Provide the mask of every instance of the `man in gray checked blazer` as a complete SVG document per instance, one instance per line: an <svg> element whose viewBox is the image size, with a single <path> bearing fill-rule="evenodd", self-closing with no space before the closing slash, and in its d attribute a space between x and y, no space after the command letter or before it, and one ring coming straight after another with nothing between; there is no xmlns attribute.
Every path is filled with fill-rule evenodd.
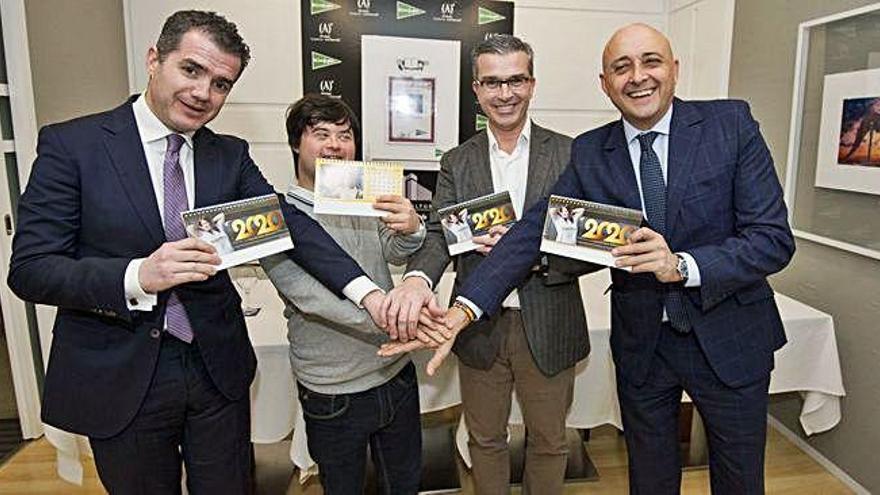
<svg viewBox="0 0 880 495"><path fill-rule="evenodd" d="M506 298L503 310L491 318L479 321L458 336L454 349L459 359L463 408L469 431L469 444L477 493L488 495L509 493L509 457L506 428L510 411L512 391L516 391L528 433L523 493L561 494L566 463L565 420L572 398L575 364L589 353L587 326L576 276L549 270L546 261L535 267L532 274ZM390 306L388 313L391 335L407 336L406 318L434 299L430 289L435 287L451 259L460 280L466 279L507 229L496 225L487 235L473 238L480 250L450 257L436 210L495 192L509 191L518 216L546 195L569 160L571 139L531 123L526 113L534 92L533 53L529 45L510 35L492 37L476 47L472 54L474 77L473 89L488 120L488 129L443 155L427 235L422 248L410 259L403 283L389 294Z"/></svg>

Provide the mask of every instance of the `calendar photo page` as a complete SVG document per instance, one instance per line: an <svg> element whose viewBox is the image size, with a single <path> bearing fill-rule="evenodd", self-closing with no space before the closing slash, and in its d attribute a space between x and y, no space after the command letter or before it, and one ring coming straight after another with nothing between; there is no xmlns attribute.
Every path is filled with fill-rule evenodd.
<svg viewBox="0 0 880 495"><path fill-rule="evenodd" d="M315 213L320 214L352 215L361 216L382 216L388 213L373 208L372 204L381 195L404 195L403 164L392 162L356 161L329 159L317 159L316 163L315 178Z"/></svg>

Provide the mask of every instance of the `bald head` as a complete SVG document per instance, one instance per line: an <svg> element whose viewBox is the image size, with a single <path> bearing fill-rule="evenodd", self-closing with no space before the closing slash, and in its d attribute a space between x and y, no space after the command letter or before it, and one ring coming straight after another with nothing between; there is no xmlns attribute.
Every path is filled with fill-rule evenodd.
<svg viewBox="0 0 880 495"><path fill-rule="evenodd" d="M600 78L602 89L628 122L639 129L648 130L664 116L672 104L678 73L678 61L674 58L669 41L664 35L652 27L645 24L637 23L628 25L616 31L608 41L603 52L603 66Z"/></svg>
<svg viewBox="0 0 880 495"><path fill-rule="evenodd" d="M607 42L603 51L603 70L624 51L628 48L632 48L633 44L640 44L648 48L654 49L658 50L671 59L675 59L668 39L659 31L649 25L642 23L634 23L623 27L614 32Z"/></svg>

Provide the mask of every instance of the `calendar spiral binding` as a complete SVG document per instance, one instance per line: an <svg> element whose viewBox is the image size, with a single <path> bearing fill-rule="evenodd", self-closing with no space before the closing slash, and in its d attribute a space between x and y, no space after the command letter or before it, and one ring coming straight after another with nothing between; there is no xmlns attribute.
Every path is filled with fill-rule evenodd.
<svg viewBox="0 0 880 495"><path fill-rule="evenodd" d="M438 210L438 215L442 216L451 212L457 212L466 208L470 209L474 206L485 206L512 203L509 192L505 190L500 192L488 194L446 207L442 208Z"/></svg>
<svg viewBox="0 0 880 495"><path fill-rule="evenodd" d="M226 213L232 211L240 210L252 205L264 202L277 196L273 194L262 195L226 203L193 209L181 213L185 218L197 215L205 215L221 213Z"/></svg>
<svg viewBox="0 0 880 495"><path fill-rule="evenodd" d="M642 211L625 207L612 205L562 196L555 195L551 195L549 199L549 206L564 206L576 208L583 208L595 216L618 218L628 220L637 223L641 222Z"/></svg>

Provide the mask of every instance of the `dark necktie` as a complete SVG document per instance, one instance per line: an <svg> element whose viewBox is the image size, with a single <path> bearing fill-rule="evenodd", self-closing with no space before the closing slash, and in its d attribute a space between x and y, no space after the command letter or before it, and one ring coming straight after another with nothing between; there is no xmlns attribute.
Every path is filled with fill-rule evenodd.
<svg viewBox="0 0 880 495"><path fill-rule="evenodd" d="M666 237L666 187L660 162L652 147L654 141L658 134L657 132L648 132L638 136L639 143L641 148L640 163L640 177L646 215L649 223L655 231ZM689 321L684 305L683 294L679 286L667 286L665 305L666 313L673 328L681 332L687 332L691 329Z"/></svg>
<svg viewBox="0 0 880 495"><path fill-rule="evenodd" d="M180 213L188 209L188 203L184 177L182 169L179 163L179 153L185 138L178 134L170 134L167 138L167 148L163 164L164 208L164 228L167 241L175 241L185 238L186 234ZM192 341L194 336L193 331L184 307L177 296L176 292L172 291L167 304L166 313L166 323L168 332L179 339L188 343Z"/></svg>

